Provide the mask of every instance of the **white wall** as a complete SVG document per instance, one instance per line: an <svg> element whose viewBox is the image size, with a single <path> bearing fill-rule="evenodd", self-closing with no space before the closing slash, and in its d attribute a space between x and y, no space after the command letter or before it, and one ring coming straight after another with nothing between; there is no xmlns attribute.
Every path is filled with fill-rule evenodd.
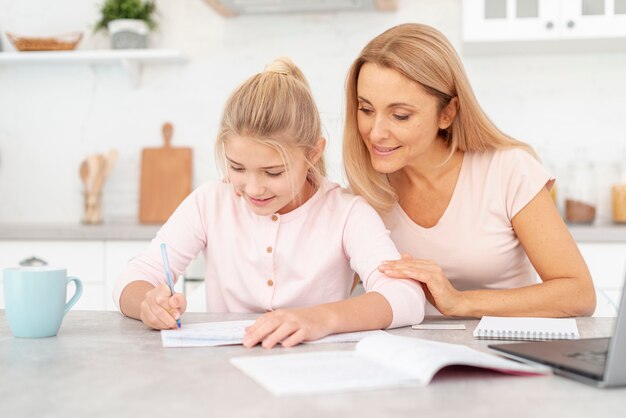
<svg viewBox="0 0 626 418"><path fill-rule="evenodd" d="M52 64L0 66L0 222L79 222L82 210L81 186L77 168L86 154L117 148L122 155L104 190L104 221L134 220L137 215L140 149L161 144L161 123L171 121L175 124L174 144L194 147L194 185L216 176L211 148L223 104L231 89L281 54L292 57L309 78L329 139L328 157L332 179L341 181L341 139L344 77L352 60L369 39L395 24L414 20L432 25L443 31L457 48L461 48L461 0L400 0L398 13L350 13L222 18L200 0L159 0L161 29L154 38L153 47L180 48L191 58L187 64L145 67L140 88L133 88L125 72L117 65ZM586 147L597 162L616 161L616 150L626 145L626 52L611 53L464 57L466 68L481 103L493 120L506 132L547 150L548 158L560 164L570 157L575 147ZM77 30L88 31L80 49L108 48L104 35L91 35L89 27L97 20L99 0L0 0L0 30L32 35L48 35ZM13 49L3 37L4 50Z"/></svg>

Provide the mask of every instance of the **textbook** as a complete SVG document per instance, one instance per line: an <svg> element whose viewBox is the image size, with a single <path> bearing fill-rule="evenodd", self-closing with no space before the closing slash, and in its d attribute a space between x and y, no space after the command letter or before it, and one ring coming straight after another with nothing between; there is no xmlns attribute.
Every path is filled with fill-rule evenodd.
<svg viewBox="0 0 626 418"><path fill-rule="evenodd" d="M241 320L237 321L228 321L188 324L184 324L180 329L172 330L161 330L162 345L167 348L176 347L204 347L242 344L246 328L254 323L254 320ZM367 331L344 333L330 335L320 339L306 342L307 344L326 343L335 343L356 342L368 336L383 334L386 332L379 330L373 331Z"/></svg>
<svg viewBox="0 0 626 418"><path fill-rule="evenodd" d="M416 387L428 385L436 373L444 367L454 365L472 366L514 375L540 375L552 373L548 367L524 364L475 350L463 345L450 344L410 337L395 336L390 334L385 334L363 338L356 346L355 350L343 351L312 351L301 353L236 357L231 359L232 364L276 396L303 394L311 394L398 387Z"/></svg>
<svg viewBox="0 0 626 418"><path fill-rule="evenodd" d="M565 339L579 339L580 337L575 318L549 318L527 317L500 317L484 316L474 330L473 337L481 339L514 340L542 340Z"/></svg>

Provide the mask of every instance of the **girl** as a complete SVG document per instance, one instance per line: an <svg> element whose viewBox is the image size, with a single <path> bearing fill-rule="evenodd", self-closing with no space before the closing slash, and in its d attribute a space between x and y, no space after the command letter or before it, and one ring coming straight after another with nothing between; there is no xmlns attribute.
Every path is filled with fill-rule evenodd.
<svg viewBox="0 0 626 418"><path fill-rule="evenodd" d="M539 163L528 145L505 135L487 118L476 101L458 56L446 38L432 27L418 24L405 24L393 28L373 39L363 50L352 66L347 80L347 112L343 154L350 186L355 193L361 195L381 213L399 249L409 256L382 264L380 270L393 277L410 278L423 285L432 308L426 313L440 313L450 316L543 316L554 317L592 315L595 308L595 293L589 271L576 245L550 197L549 190L554 181ZM534 268L542 281L537 281Z"/></svg>
<svg viewBox="0 0 626 418"><path fill-rule="evenodd" d="M176 278L190 262L202 250L206 264L206 296L208 312L265 312L247 331L243 344L249 347L261 342L266 349L279 343L287 347L335 333L403 326L422 321L425 299L421 286L410 280L396 280L387 277L376 268L385 259L398 259L399 255L378 215L366 202L325 179L324 148L319 115L304 75L289 59L278 59L263 72L250 78L233 93L226 104L216 144L216 157L229 182L212 181L200 187L189 195L160 230L147 251L130 263L117 282L113 297L125 315L141 320L149 327L156 329L176 328L176 321L185 310L186 300L183 294L171 295L165 282L159 246L163 241L168 244L170 264ZM366 291L363 295L346 300L351 290L354 272L362 278Z"/></svg>

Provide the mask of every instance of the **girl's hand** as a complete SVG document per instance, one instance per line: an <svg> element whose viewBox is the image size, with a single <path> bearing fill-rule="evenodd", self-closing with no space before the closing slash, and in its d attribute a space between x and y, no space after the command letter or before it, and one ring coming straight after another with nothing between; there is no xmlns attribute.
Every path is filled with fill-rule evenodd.
<svg viewBox="0 0 626 418"><path fill-rule="evenodd" d="M168 286L163 284L147 292L144 299L141 304L141 312L140 316L143 323L147 326L154 329L177 329L176 320L185 312L187 303L185 296L179 292L172 295Z"/></svg>
<svg viewBox="0 0 626 418"><path fill-rule="evenodd" d="M332 332L332 318L328 311L320 307L310 307L312 308L288 309L281 309L267 313L259 317L256 322L247 328L243 343L246 348L252 347L258 343L261 343L263 348L269 349L279 343L284 347L292 347L304 341L309 341L318 339L324 337Z"/></svg>
<svg viewBox="0 0 626 418"><path fill-rule="evenodd" d="M462 312L462 305L464 301L463 293L455 289L444 274L440 266L433 261L429 260L421 260L415 259L408 254L403 254L400 260L385 261L379 267L379 271L390 277L415 280L421 284L428 301L444 315L449 316L463 316Z"/></svg>

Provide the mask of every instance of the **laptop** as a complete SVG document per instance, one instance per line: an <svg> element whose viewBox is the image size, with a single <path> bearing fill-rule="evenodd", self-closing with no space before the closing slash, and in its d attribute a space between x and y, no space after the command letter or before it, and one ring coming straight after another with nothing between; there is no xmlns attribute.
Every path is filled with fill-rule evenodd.
<svg viewBox="0 0 626 418"><path fill-rule="evenodd" d="M622 292L619 310L614 330L613 337L572 340L558 340L489 345L490 348L508 357L519 361L539 363L550 366L556 375L557 374L599 387L607 387L626 386L626 283Z"/></svg>

